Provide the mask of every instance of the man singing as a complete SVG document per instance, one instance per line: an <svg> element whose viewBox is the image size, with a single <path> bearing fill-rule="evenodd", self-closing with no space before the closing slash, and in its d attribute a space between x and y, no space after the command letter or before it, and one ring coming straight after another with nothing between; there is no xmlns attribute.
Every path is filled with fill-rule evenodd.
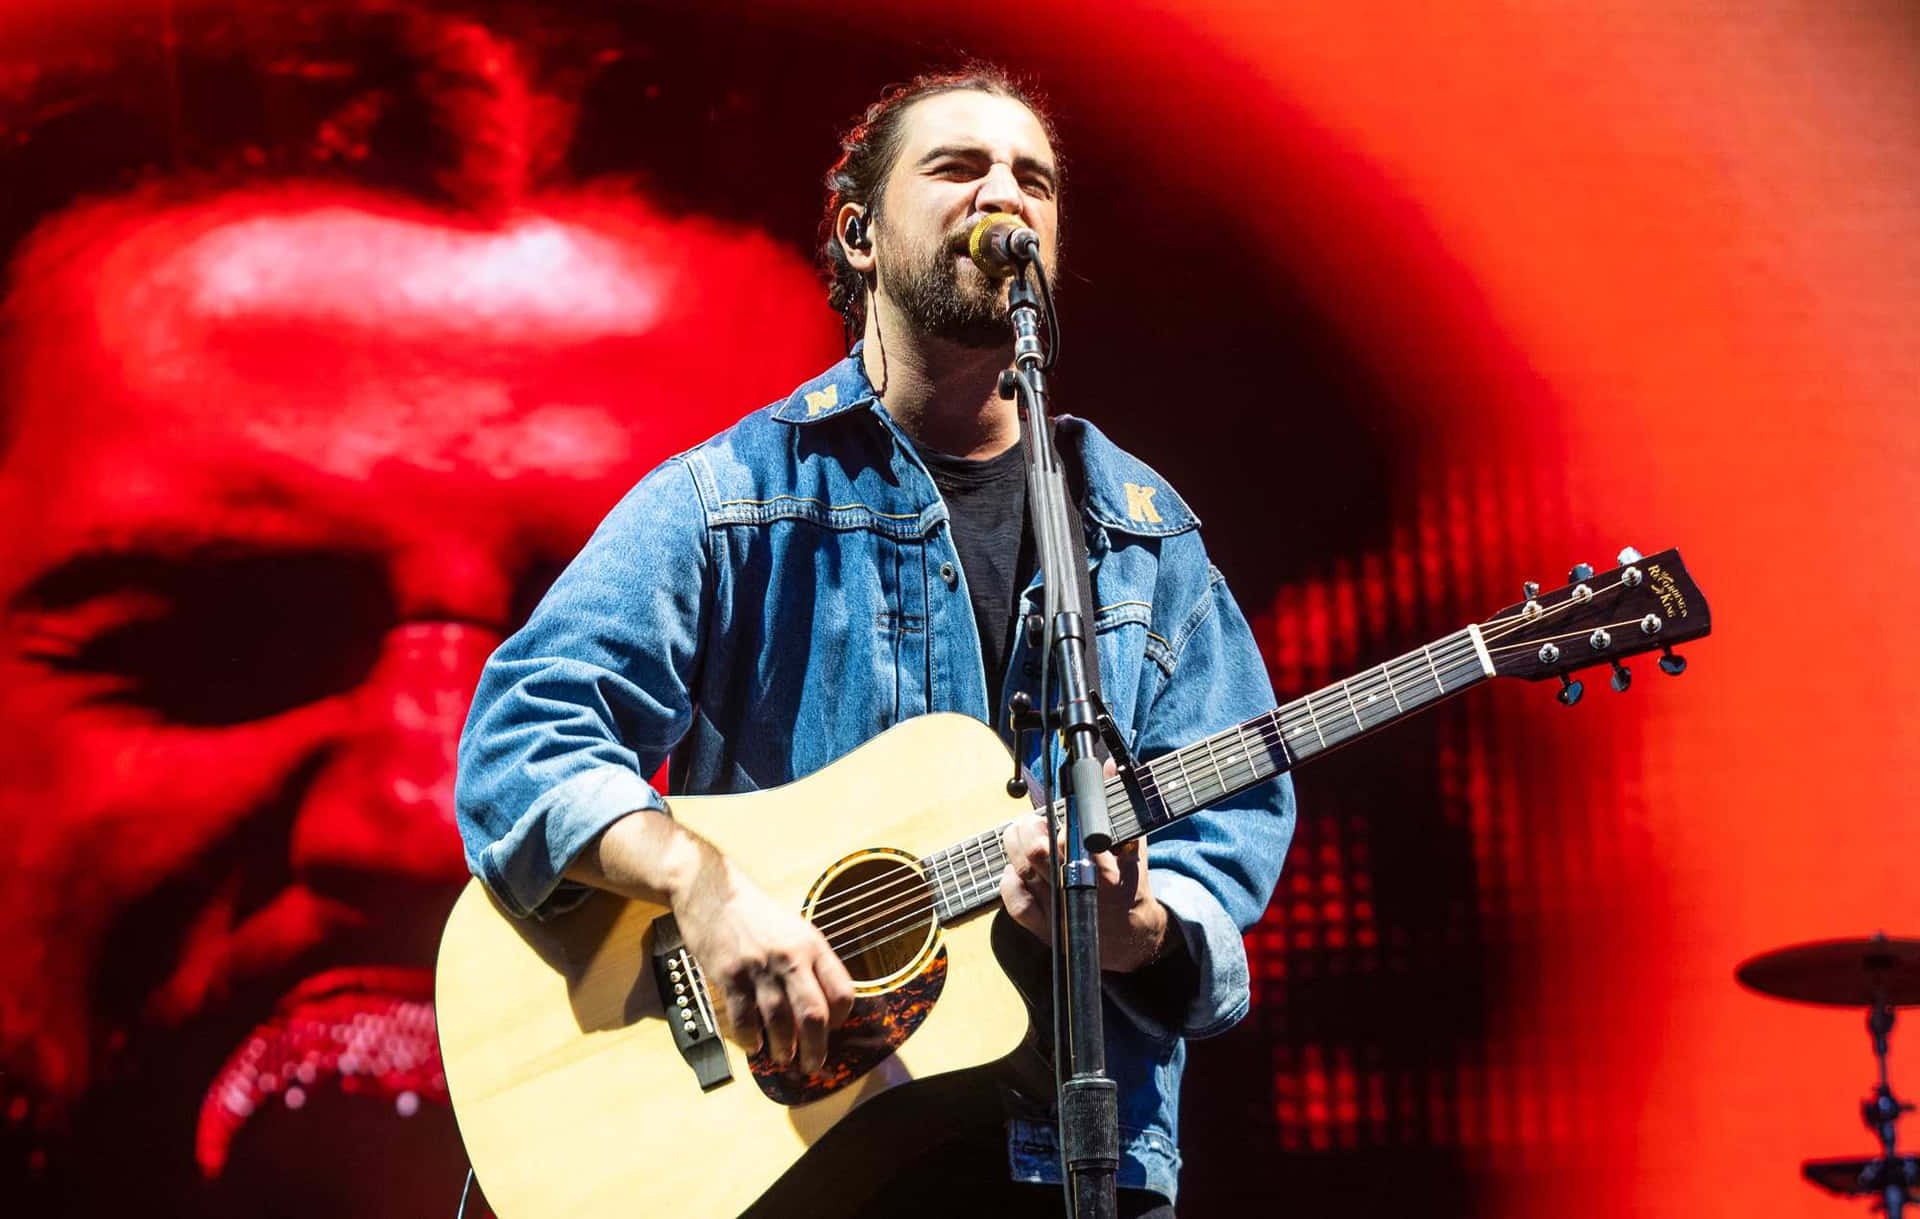
<svg viewBox="0 0 1920 1219"><path fill-rule="evenodd" d="M670 906L737 1034L763 1033L774 1059L814 1069L853 1003L853 982L820 933L672 816L647 777L669 756L675 792L729 794L805 777L906 717L946 710L999 724L1008 694L1034 690L1037 656L1014 622L1038 603L1016 411L995 389L1012 356L1007 291L968 260L965 237L985 213L1009 213L1036 230L1049 269L1058 261L1061 173L1051 129L1039 106L997 69L923 77L887 93L846 136L828 181L826 250L831 302L862 337L850 356L781 400L654 470L616 507L531 617L488 661L461 741L458 807L470 867L512 913L539 918L569 909L591 886ZM1171 1216L1178 1175L1176 1101L1187 1039L1220 1033L1244 1015L1250 998L1242 933L1264 910L1294 826L1292 790L1284 779L1257 787L1156 835L1151 854L1138 842L1099 858L1108 1072L1119 1085L1121 1215ZM1270 709L1274 701L1247 624L1199 541L1196 517L1158 474L1081 421L1063 419L1057 434L1080 493L1103 697L1135 755L1150 759ZM1056 1137L1043 1112L1015 1105L991 1130L957 1130L940 1154L941 1188L882 1199L872 1212L1059 1214ZM1000 895L1009 916L1040 939L1050 935L1045 822L1036 815L1010 827ZM1148 389L1178 405L1174 384ZM1037 741L1022 762L1041 771Z"/></svg>

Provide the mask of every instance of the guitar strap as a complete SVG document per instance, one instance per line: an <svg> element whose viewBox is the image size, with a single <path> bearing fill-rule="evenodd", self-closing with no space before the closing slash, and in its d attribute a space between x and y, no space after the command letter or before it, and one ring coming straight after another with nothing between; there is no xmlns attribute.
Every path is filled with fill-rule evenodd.
<svg viewBox="0 0 1920 1219"><path fill-rule="evenodd" d="M1086 675L1089 691L1098 705L1104 703L1100 680L1098 643L1094 625L1098 615L1098 603L1094 600L1085 532L1087 522L1085 478L1076 450L1059 445L1058 420L1054 421L1055 451L1060 454L1070 499L1075 509L1075 527L1068 530L1072 558L1083 605L1087 607L1087 621L1082 625L1087 634L1089 662ZM1096 736L1095 752L1103 763L1111 757L1105 741Z"/></svg>
<svg viewBox="0 0 1920 1219"><path fill-rule="evenodd" d="M1086 678L1089 690L1098 704L1104 704L1100 676L1100 658L1095 623L1098 616L1098 603L1094 597L1091 582L1090 562L1085 537L1084 487L1076 485L1080 481L1077 461L1068 461L1063 463L1068 472L1069 488L1079 516L1075 528L1069 530L1071 547L1082 604L1086 607L1087 619L1082 628L1086 631L1088 662L1086 669ZM1110 755L1104 741L1096 737L1095 751L1104 763Z"/></svg>

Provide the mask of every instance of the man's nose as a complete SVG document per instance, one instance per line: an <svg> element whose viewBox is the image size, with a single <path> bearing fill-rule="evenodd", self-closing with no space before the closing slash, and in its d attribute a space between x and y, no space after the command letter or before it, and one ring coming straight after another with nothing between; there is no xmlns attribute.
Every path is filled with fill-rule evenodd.
<svg viewBox="0 0 1920 1219"><path fill-rule="evenodd" d="M458 623L409 623L392 630L367 681L343 700L342 717L298 814L293 831L292 862L301 880L316 891L346 896L381 881L437 886L463 882L468 875L455 823L454 784L458 737L482 666L499 639L493 631Z"/></svg>
<svg viewBox="0 0 1920 1219"><path fill-rule="evenodd" d="M1010 166L996 161L980 181L975 201L976 210L983 212L1003 212L1015 215L1027 221L1026 211L1027 197L1021 188Z"/></svg>

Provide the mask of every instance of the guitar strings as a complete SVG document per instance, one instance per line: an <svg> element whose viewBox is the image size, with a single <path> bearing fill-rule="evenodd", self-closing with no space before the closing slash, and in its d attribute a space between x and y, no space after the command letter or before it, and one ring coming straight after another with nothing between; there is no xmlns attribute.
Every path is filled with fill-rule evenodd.
<svg viewBox="0 0 1920 1219"><path fill-rule="evenodd" d="M923 872L911 871L863 882L833 896L835 900L814 910L816 923L831 942L834 937L894 912L900 899L922 888L926 880ZM1282 740L1282 722L1273 718L1287 709L1277 708L1261 719L1268 721L1251 730L1243 726L1232 727L1140 767L1136 775L1144 793L1166 803L1155 767L1193 751L1205 752L1221 792L1208 798L1216 799L1261 777L1244 755L1238 760L1229 758L1225 765L1233 769L1234 780L1228 781L1212 745L1231 737L1257 734L1264 749ZM991 832L944 849L917 862L931 866L934 886L942 885L938 872L942 862L965 898L971 900L997 888L1005 864L998 837L1004 825ZM1429 657L1437 670L1442 666L1452 676L1470 660L1477 662L1470 637L1446 645L1440 655ZM1109 779L1108 793L1121 797L1123 809L1128 804L1124 783L1116 776ZM1197 788L1183 759L1178 763L1183 773L1180 781L1191 795ZM956 849L963 853L969 875L963 879L951 859ZM975 880L973 850L981 851L979 865L986 869L986 876ZM824 915L846 915L850 907L860 907L849 916L825 924L818 921ZM872 914L871 902L881 897L893 903ZM1141 828L1128 809L1125 820L1132 823L1132 836L1136 836ZM1356 722L1364 731L1367 726L1356 717ZM1447 684L1444 678L1438 681L1443 690Z"/></svg>
<svg viewBox="0 0 1920 1219"><path fill-rule="evenodd" d="M1310 725L1324 749L1352 738L1336 735L1335 741L1327 741L1313 702L1337 690L1349 705L1334 715L1348 714L1362 734L1372 729L1360 712L1361 706L1376 703L1383 687L1399 712L1403 712L1393 674L1394 666L1427 659L1435 664L1436 685L1444 693L1471 650L1471 636L1444 646L1436 657L1430 646L1385 662L1357 677L1310 694L1270 713L1253 733L1231 728L1192 747L1204 750L1217 771L1219 762L1211 743L1238 734L1244 737L1257 734L1262 745L1272 745L1267 733L1272 724L1279 727L1281 740L1297 737ZM1490 643L1529 629L1624 585L1623 577L1598 589L1591 598L1569 599L1530 615L1521 611L1503 618L1494 618L1481 625L1482 639ZM1529 642L1488 648L1489 660L1495 652L1509 652L1546 642L1537 638ZM1179 762L1181 777L1192 794L1194 788L1183 759ZM1607 630L1638 625L1641 619L1607 625ZM1258 771L1247 764L1248 782L1259 780ZM1551 638L1575 638L1586 632L1576 631ZM1445 679L1437 675L1441 664L1448 670ZM1191 747L1168 756L1175 757L1192 752ZM1165 756L1146 766L1155 767L1166 761ZM1240 785L1237 776L1234 784L1221 783L1227 789ZM1220 797L1211 794L1195 804ZM1238 767L1246 764L1229 759L1229 764Z"/></svg>
<svg viewBox="0 0 1920 1219"><path fill-rule="evenodd" d="M1590 597L1577 599L1572 597L1550 608L1543 608L1540 613L1531 616L1522 611L1504 619L1493 619L1482 625L1483 635L1490 641L1503 638L1549 618L1557 616L1577 606L1591 604L1605 594L1626 585L1624 576L1594 591Z"/></svg>
<svg viewBox="0 0 1920 1219"><path fill-rule="evenodd" d="M896 901L875 917L864 920L856 917L836 925L835 930L842 934L855 928L862 938L835 945L835 952L845 954L867 951L910 935L924 934L931 923L929 916L935 913L932 902L925 908L909 908ZM1241 760L1227 762L1235 777L1227 781L1224 771L1216 774L1216 781L1222 783L1222 794L1250 784L1262 777L1250 760L1243 756ZM997 889L1000 867L995 867L979 882L970 876L964 881L961 896L968 909L987 894ZM1469 638L1449 647L1444 663L1448 674L1457 675L1459 670L1470 665L1477 670L1479 661ZM1269 712L1268 721L1252 731L1263 737L1276 731L1280 725ZM1206 749L1214 742L1232 733L1231 729L1188 747ZM1117 777L1109 780L1109 790L1121 785ZM970 850L975 841L957 845ZM1219 772L1218 757L1209 757ZM990 858L983 857L982 863L991 863ZM913 880L919 880L919 873L914 873ZM893 914L891 921L882 921ZM983 856L986 845L982 842Z"/></svg>
<svg viewBox="0 0 1920 1219"><path fill-rule="evenodd" d="M843 923L836 929L843 933L855 927L861 938L838 944L828 937L837 954L844 955L873 950L885 944L913 935L923 935L931 923L934 910L929 906L883 922L873 918L862 926L859 917ZM963 887L959 895L962 909L971 909L989 894L997 890L1002 863L987 877L975 882L971 877L961 882ZM1259 779L1258 770L1245 760L1228 763L1236 777L1232 781L1220 776L1225 785L1223 793L1241 785L1240 774L1245 772L1246 786ZM897 915L905 908L897 904L880 914L881 920L889 914ZM1274 725L1265 725L1259 731L1264 733L1273 731Z"/></svg>
<svg viewBox="0 0 1920 1219"><path fill-rule="evenodd" d="M817 927L830 938L850 924L845 920L833 923L820 923L819 918L831 914L838 915L853 907L860 907L853 916L856 922L871 899L893 890L912 890L927 885L927 871L935 872L933 884L938 885L937 864L927 869L929 862L958 848L965 848L970 851L976 847L982 852L981 863L986 864L988 834L983 834L916 861L925 870L905 869L887 876L861 882L833 895L833 900L816 907L812 916ZM1012 822L1008 822L988 832L996 845L1000 833Z"/></svg>
<svg viewBox="0 0 1920 1219"><path fill-rule="evenodd" d="M1175 782L1194 792L1196 787L1182 755L1203 751L1219 782L1221 761L1212 747L1237 735L1244 738L1251 733L1259 733L1261 746L1269 747L1281 738L1270 735L1279 727L1290 727L1272 718L1288 710L1278 707L1263 718L1270 721L1252 729L1244 725L1231 727L1141 766L1135 773L1143 792L1165 803L1165 795L1161 792L1158 771L1172 757L1183 773ZM933 872L936 885L944 881L938 874L943 865L954 884L976 888L978 884L971 875L975 866L974 850L982 852L978 863L988 869L988 878L995 886L1005 858L994 860L987 841L995 848L1004 825L986 834L951 846L917 861ZM815 916L839 914L887 890L918 885L923 879L921 873L907 873L865 882L836 895L834 901L816 909ZM1462 638L1444 646L1440 654L1425 658L1437 668L1445 666L1450 679L1474 655L1471 638ZM1410 653L1381 667L1380 675L1367 679L1376 687L1383 679L1391 691L1391 677L1384 670L1419 653ZM1123 810L1127 804L1125 783L1116 776L1108 780L1108 794L1121 797ZM1259 773L1244 761L1229 758L1226 764L1239 770L1245 768L1255 782ZM1141 827L1128 810L1122 814L1131 825L1132 835L1137 835ZM964 859L969 875L961 878L955 856ZM834 931L842 931L848 924L844 921L823 925ZM1224 784L1220 796L1242 784L1237 780ZM1296 716L1313 714L1309 708L1292 712ZM1443 690L1449 680L1440 678L1438 683ZM1326 693L1320 690L1308 699ZM1366 685L1358 693L1367 694ZM1304 707L1307 699L1297 700Z"/></svg>
<svg viewBox="0 0 1920 1219"><path fill-rule="evenodd" d="M1565 633L1530 639L1517 644L1504 645L1489 651L1508 652L1530 648L1550 642L1569 639L1576 639L1589 634L1595 629L1611 631L1641 626L1643 619L1629 619L1618 622L1604 624L1596 628L1587 628Z"/></svg>
<svg viewBox="0 0 1920 1219"><path fill-rule="evenodd" d="M855 929L864 930L902 909L901 899L921 892L926 879L920 872L908 872L863 883L835 896L836 902L816 909L815 916L844 913L852 906L866 907L847 917L819 925L830 941ZM1206 798L1213 799L1263 778L1249 759L1250 749L1243 741L1249 735L1257 736L1262 747L1271 747L1287 729L1285 720L1276 718L1285 708L1276 708L1256 728L1235 727L1196 742L1178 753L1204 752L1221 791ZM1004 865L997 831L950 847L918 862L932 865L934 886L945 887L943 880L950 879L959 890L963 901L970 902L997 888ZM1440 655L1430 658L1436 669L1444 664L1450 678L1470 660L1477 662L1470 636L1446 646ZM1136 776L1144 792L1165 801L1154 768L1166 762L1164 757L1142 766ZM1237 735L1243 738L1242 756L1221 761L1212 745ZM1120 797L1134 837L1141 829L1126 804L1125 784L1116 777L1109 780L1109 793ZM1181 779L1190 796L1198 790L1183 759L1179 760ZM966 860L968 875L963 879L951 859L957 849ZM973 851L981 851L980 865L986 870L984 877L975 878ZM874 911L869 902L884 895L890 903ZM1391 691L1390 675L1384 671L1372 681L1375 686L1386 680ZM938 873L944 863L949 876L943 879ZM1367 726L1355 715L1356 725L1364 731ZM1448 679L1439 677L1438 683L1444 691ZM1234 778L1225 777L1230 768Z"/></svg>
<svg viewBox="0 0 1920 1219"><path fill-rule="evenodd" d="M1391 669L1419 657L1433 667L1437 687L1444 693L1448 683L1440 668L1452 675L1474 653L1470 636L1445 645L1437 656L1430 646L1377 665L1362 675L1312 693L1266 715L1257 727L1234 726L1138 768L1135 779L1143 791L1167 803L1154 767L1172 757L1181 771L1178 782L1192 799L1197 792L1185 756L1203 752L1221 791L1204 799L1194 798L1195 807L1262 778L1251 760L1248 737L1255 737L1264 749L1297 734L1309 722L1324 748L1330 748L1312 701L1337 689L1349 704L1346 712L1363 734L1370 730L1359 711L1356 695L1372 706L1383 687L1398 709L1400 704ZM937 913L939 895L950 880L962 902L970 903L997 889L1006 864L998 837L1002 828L941 850L917 862L928 871L907 871L855 885L815 911L816 924L831 943L849 932L874 934L900 926L902 911L913 926ZM1530 616L1523 611L1481 624L1482 639L1491 644L1593 600L1572 598ZM1225 760L1234 777L1229 781L1213 744L1238 736L1242 758ZM1583 630L1487 649L1504 653L1588 633ZM837 953L867 950L913 931L909 929L880 939L834 945ZM1121 816L1130 826L1128 837L1138 836L1141 826L1128 807ZM1126 798L1125 784L1116 777L1109 780L1108 793ZM969 875L962 879L954 860L956 850L965 861ZM1595 591L1594 598L1623 585L1622 579ZM1606 629L1619 629L1639 624L1637 619L1607 625ZM985 876L974 877L976 848ZM816 920L827 914L843 916L824 924ZM949 877L938 876L943 864Z"/></svg>
<svg viewBox="0 0 1920 1219"><path fill-rule="evenodd" d="M1360 706L1376 703L1382 688L1402 712L1392 669L1397 665L1425 660L1434 665L1436 685L1443 693L1472 650L1471 636L1444 645L1436 657L1429 646L1388 661L1355 678L1314 692L1272 711L1255 731L1265 746L1274 742L1266 736L1270 726L1279 726L1281 742L1299 735L1309 725L1324 749L1352 738L1336 735L1335 741L1327 741L1313 702L1337 690L1350 706L1335 714L1348 714L1362 734L1372 729L1360 713ZM1529 629L1624 585L1623 577L1596 590L1590 598L1569 599L1531 615L1522 611L1481 624L1482 640L1491 643ZM1197 747L1204 750L1217 770L1219 761L1212 751L1212 742L1238 734L1253 735L1236 728L1224 731L1166 757L1178 757ZM1537 638L1529 642L1488 648L1489 660L1495 652L1509 652L1546 642ZM1181 779L1192 793L1193 784L1182 759ZM1608 625L1607 630L1639 625L1640 619ZM1166 761L1165 756L1141 768L1152 778L1150 769ZM1584 630L1551 637L1555 639L1579 637ZM1258 781L1258 772L1249 765L1250 781ZM1440 666L1446 667L1447 677L1439 677ZM1221 784L1227 790L1239 784ZM1246 765L1229 759L1230 765Z"/></svg>
<svg viewBox="0 0 1920 1219"><path fill-rule="evenodd" d="M870 907L821 928L838 953L867 950L915 932L937 911L938 902L930 888L923 888L924 875L915 871L857 886L832 907L836 913L886 892L887 905ZM992 839L983 836L955 846L966 852L969 874L963 879L948 860L948 869L963 911L997 889L1005 864L997 834ZM1212 752L1211 744L1233 734L1233 729L1187 747L1206 751L1221 792L1214 799L1263 779L1248 750L1238 759L1222 760ZM1470 661L1477 670L1477 656L1473 656L1470 639L1450 650L1460 654L1446 656L1447 673L1455 676ZM1251 734L1259 737L1263 746L1272 746L1281 725L1271 714ZM1159 783L1147 764L1140 774L1142 789L1157 789ZM1124 783L1116 776L1109 779L1109 792L1125 801ZM972 851L978 847L986 874L975 878ZM851 933L864 938L837 943ZM1189 777L1185 785L1192 793L1196 786ZM934 883L941 884L936 861ZM928 859L951 854L953 847ZM1132 837L1140 830L1135 821Z"/></svg>

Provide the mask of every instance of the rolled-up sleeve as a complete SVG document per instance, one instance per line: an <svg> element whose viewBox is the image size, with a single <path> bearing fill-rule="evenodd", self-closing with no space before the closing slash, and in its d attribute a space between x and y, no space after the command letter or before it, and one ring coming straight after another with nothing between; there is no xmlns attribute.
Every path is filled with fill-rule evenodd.
<svg viewBox="0 0 1920 1219"><path fill-rule="evenodd" d="M526 624L499 646L484 668L460 741L456 803L468 867L512 914L545 917L582 900L586 888L563 878L565 869L609 824L634 811L665 806L647 780L689 728L693 669L712 589L704 510L683 459L661 465L621 500L549 590Z"/></svg>
<svg viewBox="0 0 1920 1219"><path fill-rule="evenodd" d="M1108 987L1113 998L1150 1033L1168 1042L1176 1035L1199 1039L1226 1031L1244 1016L1250 1007L1249 971L1243 936L1262 915L1274 889L1293 834L1296 808L1291 780L1280 775L1152 835L1147 855L1153 895L1176 917L1197 970L1197 987L1175 1027L1168 1024L1169 1006L1130 992L1125 983ZM1275 702L1264 664L1245 619L1218 571L1210 571L1207 592L1172 640L1175 666L1149 707L1136 742L1137 756L1149 760L1274 709Z"/></svg>

